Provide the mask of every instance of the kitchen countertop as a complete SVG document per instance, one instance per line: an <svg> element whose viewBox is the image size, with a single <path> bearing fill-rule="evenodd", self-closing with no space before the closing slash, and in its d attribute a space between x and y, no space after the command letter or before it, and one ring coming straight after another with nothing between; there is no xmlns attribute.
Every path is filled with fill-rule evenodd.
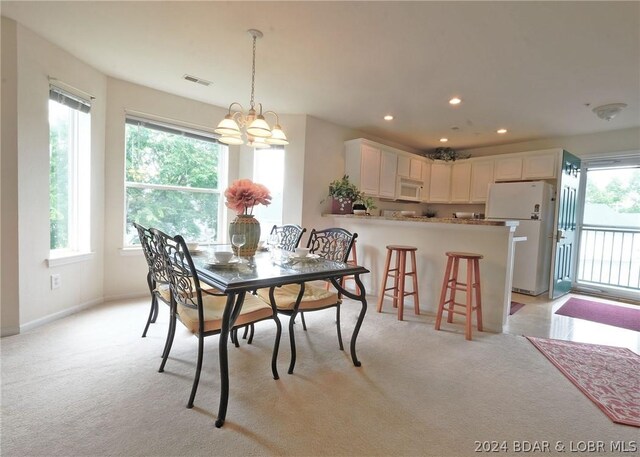
<svg viewBox="0 0 640 457"><path fill-rule="evenodd" d="M383 220L407 222L432 223L458 224L465 225L494 226L518 226L518 221L474 219L450 218L446 218L419 216L365 216L349 214L323 214L323 216L330 216L342 218L349 218L361 220Z"/></svg>

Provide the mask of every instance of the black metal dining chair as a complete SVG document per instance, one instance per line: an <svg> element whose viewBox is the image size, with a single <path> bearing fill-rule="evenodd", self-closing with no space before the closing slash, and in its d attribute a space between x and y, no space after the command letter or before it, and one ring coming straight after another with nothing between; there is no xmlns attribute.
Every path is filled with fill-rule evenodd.
<svg viewBox="0 0 640 457"><path fill-rule="evenodd" d="M159 246L171 292L170 330L162 362L159 371L163 372L171 349L175 333L177 319L198 338L198 350L195 376L187 407L192 409L198 385L202 366L205 337L221 333L223 314L226 307L233 306L234 296L208 290L202 287L195 265L183 237L179 235L172 237L156 229L151 229L155 244ZM265 302L254 295L241 293L239 297L241 307L237 315L232 315L231 330L271 318L275 321L277 331L272 356L272 371L274 379L278 379L277 358L281 333L281 325L274 306Z"/></svg>
<svg viewBox="0 0 640 457"><path fill-rule="evenodd" d="M151 302L149 314L142 336L146 337L147 332L151 323L155 323L159 312L158 298L168 305L170 304L170 292L169 283L161 257L157 256L153 244L154 242L151 230L137 223L133 223L138 233L139 240L148 266L148 270L146 279L151 297Z"/></svg>
<svg viewBox="0 0 640 457"><path fill-rule="evenodd" d="M277 234L280 240L279 247L282 249L293 252L298 246L303 235L307 229L295 224L285 224L280 226L274 225L271 230L270 234Z"/></svg>
<svg viewBox="0 0 640 457"><path fill-rule="evenodd" d="M300 314L304 329L306 332L306 324L304 320L304 313L336 307L336 323L339 346L340 350L344 350L340 326L340 307L342 300L339 292L330 290L308 283L301 284L291 284L276 288L265 288L257 290L257 295L266 302L276 306L278 313L290 316L289 323L289 332L291 348L291 360L288 373L292 373L295 366L296 356L294 325L296 316ZM312 229L307 245L311 253L328 260L346 263L354 242L358 235L341 228L329 228L322 230Z"/></svg>
<svg viewBox="0 0 640 457"><path fill-rule="evenodd" d="M277 234L279 237L279 243L278 247L281 249L293 252L298 246L303 235L307 229L295 224L286 224L279 226L276 224L271 229L270 234ZM246 326L242 338L246 340L249 333L248 344L251 344L254 334L254 325ZM237 348L239 344L237 336L237 332L234 332L232 339Z"/></svg>

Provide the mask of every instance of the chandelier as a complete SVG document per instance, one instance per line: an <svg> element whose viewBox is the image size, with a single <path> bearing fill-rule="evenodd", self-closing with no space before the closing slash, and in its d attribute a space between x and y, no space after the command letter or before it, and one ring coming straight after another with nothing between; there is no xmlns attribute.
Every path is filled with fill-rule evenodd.
<svg viewBox="0 0 640 457"><path fill-rule="evenodd" d="M254 100L256 49L256 40L263 37L263 32L251 28L248 32L253 40L253 51L252 74L250 106L248 111L245 115L244 109L240 103L234 102L230 105L228 113L214 131L222 136L218 140L229 145L240 145L245 143L242 130L243 128L247 146L257 148L267 148L273 145L285 145L289 143L279 123L278 115L272 111L262 112L262 104L257 103L258 112ZM276 120L273 129L267 123L264 116L269 114L274 115ZM240 109L233 112L233 107L237 105Z"/></svg>

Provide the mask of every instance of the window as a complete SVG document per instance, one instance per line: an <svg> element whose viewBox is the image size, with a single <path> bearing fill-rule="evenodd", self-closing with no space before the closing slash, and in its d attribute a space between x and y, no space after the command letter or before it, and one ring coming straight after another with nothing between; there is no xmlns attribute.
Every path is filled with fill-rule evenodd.
<svg viewBox="0 0 640 457"><path fill-rule="evenodd" d="M171 235L180 234L187 240L206 244L216 242L218 234L222 233L224 224L224 204L221 200L226 183L228 148L207 133L149 120L127 117L125 131L126 168L125 173L126 221L124 233L124 246L139 244L136 231L132 224L136 222L144 226L157 228Z"/></svg>
<svg viewBox="0 0 640 457"><path fill-rule="evenodd" d="M90 102L52 86L50 90L49 109L50 161L50 245L51 257L60 257L90 250L90 133L91 129Z"/></svg>
<svg viewBox="0 0 640 457"><path fill-rule="evenodd" d="M254 153L254 181L264 185L270 190L272 198L272 203L268 206L259 205L254 208L254 213L262 225L261 238L265 239L273 225L282 225L283 203L284 163L284 156L285 152L283 148L273 147L269 149L256 149Z"/></svg>

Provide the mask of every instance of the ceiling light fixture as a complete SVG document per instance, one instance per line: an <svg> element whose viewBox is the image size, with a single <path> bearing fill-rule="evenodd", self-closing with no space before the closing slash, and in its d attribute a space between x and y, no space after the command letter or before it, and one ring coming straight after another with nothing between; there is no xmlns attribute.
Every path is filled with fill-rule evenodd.
<svg viewBox="0 0 640 457"><path fill-rule="evenodd" d="M596 107L592 110L599 118L605 120L609 121L614 118L617 114L621 112L623 108L627 107L627 104L621 103L612 103L614 104L609 104Z"/></svg>
<svg viewBox="0 0 640 457"><path fill-rule="evenodd" d="M440 139L439 141L444 143L445 142L449 141L448 140L448 138L440 138Z"/></svg>
<svg viewBox="0 0 640 457"><path fill-rule="evenodd" d="M279 123L278 115L272 111L266 111L263 115L261 102L257 104L259 110L256 114L254 98L255 78L256 48L256 40L263 37L263 33L255 29L251 29L247 31L253 40L253 49L252 72L251 94L249 111L245 114L244 109L240 103L234 101L229 107L229 112L219 124L214 131L222 136L218 140L225 144L234 145L240 145L244 143L242 136L241 128L243 128L246 139L246 144L251 147L258 148L267 148L273 145L285 145L289 144L288 140ZM267 114L273 114L277 121L272 129L263 116ZM231 111L235 104L240 107L240 111Z"/></svg>
<svg viewBox="0 0 640 457"><path fill-rule="evenodd" d="M449 104L453 105L457 105L461 103L462 100L460 98L456 97L453 98L449 100Z"/></svg>
<svg viewBox="0 0 640 457"><path fill-rule="evenodd" d="M394 119L394 116L392 115L385 115L383 120L390 121Z"/></svg>
<svg viewBox="0 0 640 457"><path fill-rule="evenodd" d="M503 134L507 133L507 129L501 128L502 129L498 129L497 132L499 134Z"/></svg>

